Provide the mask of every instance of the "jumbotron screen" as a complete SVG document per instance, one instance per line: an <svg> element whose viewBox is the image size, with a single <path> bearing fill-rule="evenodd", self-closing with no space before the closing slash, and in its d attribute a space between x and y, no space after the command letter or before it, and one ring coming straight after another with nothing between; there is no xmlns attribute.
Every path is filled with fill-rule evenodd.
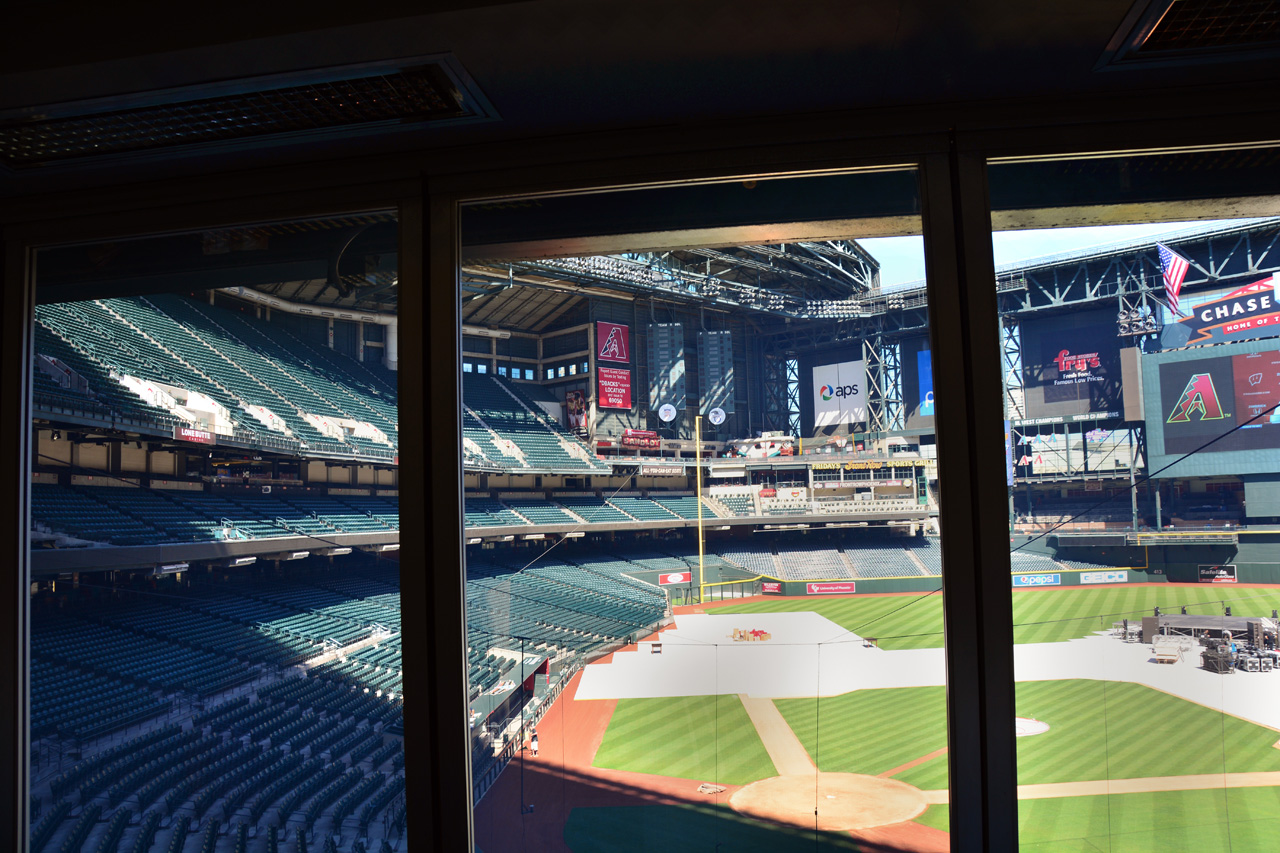
<svg viewBox="0 0 1280 853"><path fill-rule="evenodd" d="M1280 409L1272 409L1280 400L1280 352L1274 341L1216 347L1209 353L1183 350L1144 356L1144 386L1146 390L1146 418L1154 471L1187 454L1193 454L1165 474L1187 476L1235 473L1260 473L1280 471Z"/></svg>
<svg viewBox="0 0 1280 853"><path fill-rule="evenodd" d="M1028 319L1021 324L1021 351L1025 400L1027 418L1048 422L1107 418L1118 416L1121 405L1120 341L1114 316L1110 311L1086 311L1072 314Z"/></svg>

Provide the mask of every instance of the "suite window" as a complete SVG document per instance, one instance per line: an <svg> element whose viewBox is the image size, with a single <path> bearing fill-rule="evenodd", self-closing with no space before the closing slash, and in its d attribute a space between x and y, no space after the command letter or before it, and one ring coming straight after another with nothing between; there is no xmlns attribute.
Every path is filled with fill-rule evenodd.
<svg viewBox="0 0 1280 853"><path fill-rule="evenodd" d="M30 597L30 832L33 848L181 848L191 833L203 848L303 845L307 836L342 833L344 820L376 846L407 843L399 570L397 317L398 215L392 210L283 222L254 223L40 249L31 332ZM380 361L364 357L356 325L316 319L341 290L362 300L365 319L389 328ZM329 262L336 240L347 249L334 271L339 285L278 278L279 257ZM213 272L237 286L208 291L183 285ZM142 271L164 278L161 287L139 286Z"/></svg>

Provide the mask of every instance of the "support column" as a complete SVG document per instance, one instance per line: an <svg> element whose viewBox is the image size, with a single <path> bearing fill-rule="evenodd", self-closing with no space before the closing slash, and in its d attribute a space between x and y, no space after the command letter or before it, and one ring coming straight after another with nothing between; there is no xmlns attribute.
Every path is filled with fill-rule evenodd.
<svg viewBox="0 0 1280 853"><path fill-rule="evenodd" d="M398 323L393 323L385 326L384 361L384 366L388 369L393 371L398 369Z"/></svg>
<svg viewBox="0 0 1280 853"><path fill-rule="evenodd" d="M941 514L946 648L951 846L956 853L1018 849L1012 603L1003 438L1003 384L1000 329L988 205L986 164L979 155L959 152L953 135L950 154L927 155L921 174L930 327L936 387L964 390L939 396L937 421L938 471L945 506Z"/></svg>

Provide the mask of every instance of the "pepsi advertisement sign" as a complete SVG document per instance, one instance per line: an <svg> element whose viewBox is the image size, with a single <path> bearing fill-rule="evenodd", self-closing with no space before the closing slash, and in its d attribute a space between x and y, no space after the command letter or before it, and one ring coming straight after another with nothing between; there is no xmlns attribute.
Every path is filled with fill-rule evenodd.
<svg viewBox="0 0 1280 853"><path fill-rule="evenodd" d="M1013 575L1013 587L1017 588L1022 587L1033 587L1054 586L1061 585L1061 574L1053 574Z"/></svg>

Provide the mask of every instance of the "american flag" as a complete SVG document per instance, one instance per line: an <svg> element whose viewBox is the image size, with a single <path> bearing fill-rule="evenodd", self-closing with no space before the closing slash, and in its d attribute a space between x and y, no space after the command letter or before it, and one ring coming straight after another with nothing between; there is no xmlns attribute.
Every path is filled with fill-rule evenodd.
<svg viewBox="0 0 1280 853"><path fill-rule="evenodd" d="M1189 261L1162 244L1157 243L1168 305L1175 314L1182 316L1179 306L1179 296L1181 287L1189 266Z"/></svg>

